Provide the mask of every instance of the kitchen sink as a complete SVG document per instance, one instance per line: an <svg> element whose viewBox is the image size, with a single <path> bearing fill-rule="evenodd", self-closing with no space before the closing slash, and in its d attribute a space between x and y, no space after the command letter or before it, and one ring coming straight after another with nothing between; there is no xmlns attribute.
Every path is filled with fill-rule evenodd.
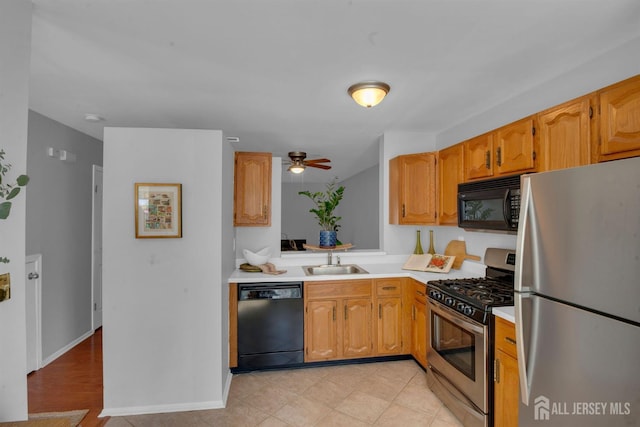
<svg viewBox="0 0 640 427"><path fill-rule="evenodd" d="M307 276L320 275L334 275L357 274L368 274L368 272L357 265L353 264L346 264L342 265L338 264L336 265L327 265L305 266L302 267L304 272Z"/></svg>

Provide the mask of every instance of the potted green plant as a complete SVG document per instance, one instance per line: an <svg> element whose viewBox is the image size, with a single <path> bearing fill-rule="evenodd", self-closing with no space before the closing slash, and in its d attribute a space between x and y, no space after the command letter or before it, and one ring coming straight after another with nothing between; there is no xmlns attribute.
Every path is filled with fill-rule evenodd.
<svg viewBox="0 0 640 427"><path fill-rule="evenodd" d="M326 191L312 193L308 190L297 193L305 196L313 201L316 206L308 211L315 215L321 228L320 235L320 247L334 247L339 243L337 239L337 232L340 226L337 222L343 218L334 214L335 209L343 198L345 188L343 185L336 188L337 182L337 178L326 184Z"/></svg>
<svg viewBox="0 0 640 427"><path fill-rule="evenodd" d="M5 175L8 173L11 168L10 164L5 162L5 151L0 148L0 199L3 200L0 204L0 219L3 220L7 219L10 213L12 204L10 200L16 197L20 192L22 187L26 186L29 181L29 177L26 175L19 175L15 183L6 183ZM10 259L0 256L0 263L8 263Z"/></svg>

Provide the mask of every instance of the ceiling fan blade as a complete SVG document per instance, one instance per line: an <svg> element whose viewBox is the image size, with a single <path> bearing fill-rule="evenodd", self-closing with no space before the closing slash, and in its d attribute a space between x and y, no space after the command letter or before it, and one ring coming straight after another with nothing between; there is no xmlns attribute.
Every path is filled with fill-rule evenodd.
<svg viewBox="0 0 640 427"><path fill-rule="evenodd" d="M322 159L318 159L304 160L305 163L327 163L331 162L331 160L326 158L320 158Z"/></svg>
<svg viewBox="0 0 640 427"><path fill-rule="evenodd" d="M320 164L307 164L305 161L306 166L311 167L327 170L331 169L331 166Z"/></svg>

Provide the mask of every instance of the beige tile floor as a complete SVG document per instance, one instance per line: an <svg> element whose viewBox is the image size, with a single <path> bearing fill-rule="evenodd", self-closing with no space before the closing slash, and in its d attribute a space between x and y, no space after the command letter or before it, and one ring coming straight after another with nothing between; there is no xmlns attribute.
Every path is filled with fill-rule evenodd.
<svg viewBox="0 0 640 427"><path fill-rule="evenodd" d="M248 426L273 427L282 426L398 426L457 427L462 426L426 386L426 373L412 360L310 368L291 370L256 372L234 375L226 408L222 409L119 417L111 417L106 427L188 426L201 427Z"/></svg>

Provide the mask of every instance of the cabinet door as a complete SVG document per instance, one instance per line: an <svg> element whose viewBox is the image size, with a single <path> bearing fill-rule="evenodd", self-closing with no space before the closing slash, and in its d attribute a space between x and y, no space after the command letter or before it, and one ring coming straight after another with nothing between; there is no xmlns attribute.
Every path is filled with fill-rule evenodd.
<svg viewBox="0 0 640 427"><path fill-rule="evenodd" d="M439 202L438 217L438 223L442 225L458 225L457 210L457 198L458 184L464 181L463 158L464 149L462 144L457 144L446 149L442 150L438 153L438 198Z"/></svg>
<svg viewBox="0 0 640 427"><path fill-rule="evenodd" d="M464 147L464 177L465 181L488 178L492 177L494 173L493 166L493 133L488 133L468 140L463 143Z"/></svg>
<svg viewBox="0 0 640 427"><path fill-rule="evenodd" d="M420 153L400 156L390 161L390 211L389 220L391 224L436 224L436 153Z"/></svg>
<svg viewBox="0 0 640 427"><path fill-rule="evenodd" d="M429 320L427 316L426 303L414 298L413 307L412 338L412 355L425 369L427 365L427 343L429 327Z"/></svg>
<svg viewBox="0 0 640 427"><path fill-rule="evenodd" d="M271 153L241 152L235 152L234 205L234 226L271 226L271 177L272 157Z"/></svg>
<svg viewBox="0 0 640 427"><path fill-rule="evenodd" d="M540 146L540 171L546 171L581 166L589 164L591 156L591 129L590 122L593 115L593 111L589 96L578 99L538 114Z"/></svg>
<svg viewBox="0 0 640 427"><path fill-rule="evenodd" d="M535 170L536 165L535 160L534 133L534 123L532 118L528 118L510 124L495 131L495 153L496 157L495 162L498 174L505 175Z"/></svg>
<svg viewBox="0 0 640 427"><path fill-rule="evenodd" d="M305 361L314 361L334 359L338 357L337 332L337 315L338 305L336 300L319 300L317 301L308 301L305 313Z"/></svg>
<svg viewBox="0 0 640 427"><path fill-rule="evenodd" d="M640 75L633 78L612 86L600 92L600 161L640 155Z"/></svg>
<svg viewBox="0 0 640 427"><path fill-rule="evenodd" d="M517 359L500 350L496 350L494 381L495 379L494 396L495 407L494 424L495 427L518 427L519 395L519 381Z"/></svg>
<svg viewBox="0 0 640 427"><path fill-rule="evenodd" d="M402 306L401 297L388 297L378 298L377 309L377 354L381 355L402 354Z"/></svg>
<svg viewBox="0 0 640 427"><path fill-rule="evenodd" d="M359 298L355 299L345 299L343 302L343 314L344 318L343 329L343 357L363 357L370 356L372 352L372 334L371 336L372 324L371 307L372 303L370 298L363 299Z"/></svg>

